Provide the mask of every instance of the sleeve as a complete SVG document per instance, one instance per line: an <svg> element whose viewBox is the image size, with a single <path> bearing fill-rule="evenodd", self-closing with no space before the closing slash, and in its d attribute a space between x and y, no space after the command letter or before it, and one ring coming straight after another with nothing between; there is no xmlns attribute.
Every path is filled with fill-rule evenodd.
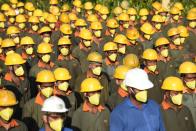
<svg viewBox="0 0 196 131"><path fill-rule="evenodd" d="M111 113L110 120L110 131L123 131L123 126L124 128L123 123L123 119L121 114L123 113L121 113L116 110L115 110Z"/></svg>
<svg viewBox="0 0 196 131"><path fill-rule="evenodd" d="M165 131L165 128L163 120L162 115L160 108L160 106L158 111L159 115L159 124L160 126L159 131Z"/></svg>

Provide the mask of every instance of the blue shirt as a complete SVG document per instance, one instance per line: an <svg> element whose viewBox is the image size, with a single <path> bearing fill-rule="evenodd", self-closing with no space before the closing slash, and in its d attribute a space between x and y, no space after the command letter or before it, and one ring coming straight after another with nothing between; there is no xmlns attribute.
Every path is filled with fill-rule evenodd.
<svg viewBox="0 0 196 131"><path fill-rule="evenodd" d="M68 128L63 128L62 131L74 131L72 129ZM41 129L38 130L40 131L45 131L45 128L41 128Z"/></svg>
<svg viewBox="0 0 196 131"><path fill-rule="evenodd" d="M148 102L147 103L142 105L142 109L138 109L135 105L132 104L129 98L126 98L123 102L116 107L111 114L110 119L110 131L165 131L165 130L162 118L160 111L160 108L158 104L152 100L148 100Z"/></svg>

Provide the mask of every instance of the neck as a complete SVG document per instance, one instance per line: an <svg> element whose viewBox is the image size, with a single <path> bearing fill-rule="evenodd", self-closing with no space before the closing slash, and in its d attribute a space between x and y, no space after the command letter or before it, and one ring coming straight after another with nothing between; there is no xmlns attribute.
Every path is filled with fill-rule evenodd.
<svg viewBox="0 0 196 131"><path fill-rule="evenodd" d="M46 124L45 125L45 131L53 131L50 127L48 123Z"/></svg>
<svg viewBox="0 0 196 131"><path fill-rule="evenodd" d="M130 101L133 102L131 103L137 107L137 108L142 109L142 104L144 104L136 100L131 96L130 97Z"/></svg>

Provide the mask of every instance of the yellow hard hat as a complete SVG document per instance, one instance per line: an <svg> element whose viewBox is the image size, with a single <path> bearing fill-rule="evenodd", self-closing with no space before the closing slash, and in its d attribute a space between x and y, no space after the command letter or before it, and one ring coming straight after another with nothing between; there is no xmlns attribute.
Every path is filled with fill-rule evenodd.
<svg viewBox="0 0 196 131"><path fill-rule="evenodd" d="M140 30L146 34L147 34L151 35L155 33L155 29L153 27L150 23L147 22L143 24L140 28Z"/></svg>
<svg viewBox="0 0 196 131"><path fill-rule="evenodd" d="M162 8L162 6L160 2L156 1L152 3L152 7L158 11Z"/></svg>
<svg viewBox="0 0 196 131"><path fill-rule="evenodd" d="M69 38L65 37L63 37L59 39L58 44L59 45L71 45L72 44Z"/></svg>
<svg viewBox="0 0 196 131"><path fill-rule="evenodd" d="M127 0L123 0L120 5L121 5L121 7L125 10L127 10L129 6L129 2Z"/></svg>
<svg viewBox="0 0 196 131"><path fill-rule="evenodd" d="M109 19L108 18L106 25L107 27L111 28L115 28L119 27L119 25L116 19L111 19L113 18Z"/></svg>
<svg viewBox="0 0 196 131"><path fill-rule="evenodd" d="M196 7L194 7L190 9L189 12L196 12Z"/></svg>
<svg viewBox="0 0 196 131"><path fill-rule="evenodd" d="M120 44L126 44L127 45L128 44L128 40L125 35L121 34L119 34L115 36L114 41L115 43Z"/></svg>
<svg viewBox="0 0 196 131"><path fill-rule="evenodd" d="M99 9L101 10L98 10L100 14L105 15L109 14L109 10L108 7L104 6L103 6Z"/></svg>
<svg viewBox="0 0 196 131"><path fill-rule="evenodd" d="M118 15L122 13L123 11L121 7L118 6L114 8L113 13L116 15Z"/></svg>
<svg viewBox="0 0 196 131"><path fill-rule="evenodd" d="M118 16L118 20L123 21L129 21L129 15L126 13L122 13Z"/></svg>
<svg viewBox="0 0 196 131"><path fill-rule="evenodd" d="M35 8L32 2L26 2L24 7L25 7L26 10L30 11L34 11L35 9Z"/></svg>
<svg viewBox="0 0 196 131"><path fill-rule="evenodd" d="M46 17L47 22L52 23L56 23L57 21L57 20L56 16L52 14L48 14L47 19Z"/></svg>
<svg viewBox="0 0 196 131"><path fill-rule="evenodd" d="M49 4L52 5L54 5L58 4L58 0L50 0Z"/></svg>
<svg viewBox="0 0 196 131"><path fill-rule="evenodd" d="M34 9L33 16L35 16L39 17L43 16L43 11L40 9L36 9L35 11Z"/></svg>
<svg viewBox="0 0 196 131"><path fill-rule="evenodd" d="M173 7L170 9L170 13L174 15L180 14L180 12L179 8L175 7Z"/></svg>
<svg viewBox="0 0 196 131"><path fill-rule="evenodd" d="M69 23L70 21L69 17L66 13L62 13L59 18L60 21L64 23Z"/></svg>
<svg viewBox="0 0 196 131"><path fill-rule="evenodd" d="M18 2L17 5L18 9L20 7L24 7L24 3L22 2Z"/></svg>
<svg viewBox="0 0 196 131"><path fill-rule="evenodd" d="M164 21L161 15L155 15L152 17L152 21L155 22L160 22L160 23L164 22Z"/></svg>
<svg viewBox="0 0 196 131"><path fill-rule="evenodd" d="M75 23L75 26L86 26L87 24L84 19L77 19Z"/></svg>
<svg viewBox="0 0 196 131"><path fill-rule="evenodd" d="M143 55L142 53L142 58L148 60L157 60L158 59L158 55L156 51L153 49L149 49L151 48L144 50Z"/></svg>
<svg viewBox="0 0 196 131"><path fill-rule="evenodd" d="M20 14L16 16L16 22L21 23L23 23L27 21L24 15Z"/></svg>
<svg viewBox="0 0 196 131"><path fill-rule="evenodd" d="M82 6L82 2L79 0L74 0L73 3L74 6L81 8Z"/></svg>
<svg viewBox="0 0 196 131"><path fill-rule="evenodd" d="M4 48L16 46L13 40L11 39L4 39L2 42L1 47Z"/></svg>
<svg viewBox="0 0 196 131"><path fill-rule="evenodd" d="M179 66L179 73L184 73L182 74L191 73L196 73L196 64L192 62L188 61L184 62Z"/></svg>
<svg viewBox="0 0 196 131"><path fill-rule="evenodd" d="M50 27L46 26L42 27L38 32L39 34L47 32L51 32L51 31Z"/></svg>
<svg viewBox="0 0 196 131"><path fill-rule="evenodd" d="M74 21L78 19L77 15L74 13L69 13L69 19L72 21Z"/></svg>
<svg viewBox="0 0 196 131"><path fill-rule="evenodd" d="M165 78L165 80L164 80L162 85L161 88L161 89L165 90L178 91L183 91L183 87L184 88L182 80L180 78L172 76Z"/></svg>
<svg viewBox="0 0 196 131"><path fill-rule="evenodd" d="M5 3L1 5L1 9L2 11L6 11L10 10L11 7L6 3Z"/></svg>
<svg viewBox="0 0 196 131"><path fill-rule="evenodd" d="M63 68L56 68L54 71L54 75L56 80L58 81L59 80L70 80L72 77L69 71L67 70L69 69Z"/></svg>
<svg viewBox="0 0 196 131"><path fill-rule="evenodd" d="M5 22L6 20L5 15L2 13L0 13L0 22Z"/></svg>
<svg viewBox="0 0 196 131"><path fill-rule="evenodd" d="M61 9L61 12L66 12L70 10L70 6L69 5L65 3L65 5L64 3Z"/></svg>
<svg viewBox="0 0 196 131"><path fill-rule="evenodd" d="M97 21L96 22L92 22L90 26L91 29L96 30L101 30L103 28L101 23Z"/></svg>
<svg viewBox="0 0 196 131"><path fill-rule="evenodd" d="M138 55L132 54L127 54L123 59L123 65L125 65L130 68L132 69L133 68L139 67L140 66L139 59L137 56Z"/></svg>
<svg viewBox="0 0 196 131"><path fill-rule="evenodd" d="M12 34L16 34L20 33L20 31L18 27L16 26L9 26L6 32L8 36L9 35Z"/></svg>
<svg viewBox="0 0 196 131"><path fill-rule="evenodd" d="M128 67L124 65L121 65L119 66L115 69L113 77L117 79L119 79L124 80L125 78L126 73L130 70L129 69Z"/></svg>
<svg viewBox="0 0 196 131"><path fill-rule="evenodd" d="M82 29L79 34L79 37L86 40L92 40L92 33L87 29Z"/></svg>
<svg viewBox="0 0 196 131"><path fill-rule="evenodd" d="M39 23L39 21L38 17L34 16L30 16L28 22L33 23Z"/></svg>
<svg viewBox="0 0 196 131"><path fill-rule="evenodd" d="M93 5L92 2L86 2L84 5L84 9L86 10L90 10L93 9Z"/></svg>
<svg viewBox="0 0 196 131"><path fill-rule="evenodd" d="M117 50L118 49L117 44L113 42L108 42L106 43L105 44L103 49L104 51L108 51Z"/></svg>
<svg viewBox="0 0 196 131"><path fill-rule="evenodd" d="M168 36L172 36L180 34L179 30L177 28L173 27L169 29L167 33Z"/></svg>
<svg viewBox="0 0 196 131"><path fill-rule="evenodd" d="M88 61L95 62L102 63L102 55L97 52L93 52L89 53L89 54L87 58Z"/></svg>
<svg viewBox="0 0 196 131"><path fill-rule="evenodd" d="M180 2L176 2L173 6L178 8L179 10L183 10L184 8L182 3Z"/></svg>
<svg viewBox="0 0 196 131"><path fill-rule="evenodd" d="M193 11L189 11L186 18L189 20L196 20L196 10L195 12Z"/></svg>
<svg viewBox="0 0 196 131"><path fill-rule="evenodd" d="M23 45L31 45L35 44L32 38L28 36L24 36L26 37L21 38L20 44Z"/></svg>
<svg viewBox="0 0 196 131"><path fill-rule="evenodd" d="M59 16L60 15L60 11L59 7L55 6L51 6L49 10L49 12L56 16Z"/></svg>
<svg viewBox="0 0 196 131"><path fill-rule="evenodd" d="M46 83L55 82L56 80L53 72L49 70L43 70L39 72L36 77L36 82Z"/></svg>
<svg viewBox="0 0 196 131"><path fill-rule="evenodd" d="M60 31L64 34L72 34L71 26L68 24L64 24L60 26Z"/></svg>
<svg viewBox="0 0 196 131"><path fill-rule="evenodd" d="M135 8L130 8L127 10L127 14L132 15L137 15L137 12Z"/></svg>
<svg viewBox="0 0 196 131"><path fill-rule="evenodd" d="M86 79L82 81L81 85L81 89L80 92L91 92L98 91L102 89L103 89L103 88L100 82L98 82L100 81L95 78L86 78Z"/></svg>
<svg viewBox="0 0 196 131"><path fill-rule="evenodd" d="M145 8L143 8L139 10L139 14L140 16L144 16L149 15L149 11Z"/></svg>
<svg viewBox="0 0 196 131"><path fill-rule="evenodd" d="M8 16L16 16L16 13L14 9L9 9L7 13Z"/></svg>
<svg viewBox="0 0 196 131"><path fill-rule="evenodd" d="M185 26L181 25L180 24L177 28L179 32L181 37L188 37L189 36L189 32L187 28Z"/></svg>
<svg viewBox="0 0 196 131"><path fill-rule="evenodd" d="M18 0L8 0L11 2L9 3L16 4L18 3Z"/></svg>
<svg viewBox="0 0 196 131"><path fill-rule="evenodd" d="M161 37L157 39L155 43L155 47L162 46L160 45L165 45L169 44L169 40L165 37Z"/></svg>
<svg viewBox="0 0 196 131"><path fill-rule="evenodd" d="M1 89L0 92L0 107L4 107L13 106L17 104L18 104L18 100L17 102L16 97L15 95L12 91L3 89Z"/></svg>
<svg viewBox="0 0 196 131"><path fill-rule="evenodd" d="M139 38L139 33L137 29L135 28L131 28L133 29L127 29L126 34L126 36L129 38L127 39L135 40Z"/></svg>
<svg viewBox="0 0 196 131"><path fill-rule="evenodd" d="M89 16L88 14L87 21L92 22L98 21L98 19L96 15L94 14L90 14Z"/></svg>
<svg viewBox="0 0 196 131"><path fill-rule="evenodd" d="M46 43L42 42L42 43L38 45L37 53L44 54L51 53L52 52L52 48L50 44L48 43Z"/></svg>
<svg viewBox="0 0 196 131"><path fill-rule="evenodd" d="M96 4L94 10L97 11L101 9L102 5L100 4Z"/></svg>
<svg viewBox="0 0 196 131"><path fill-rule="evenodd" d="M5 65L20 65L25 63L27 61L25 60L24 60L20 54L15 53L11 53L7 55L5 59Z"/></svg>
<svg viewBox="0 0 196 131"><path fill-rule="evenodd" d="M48 17L49 13L45 11L44 13L43 11L43 16L44 20Z"/></svg>

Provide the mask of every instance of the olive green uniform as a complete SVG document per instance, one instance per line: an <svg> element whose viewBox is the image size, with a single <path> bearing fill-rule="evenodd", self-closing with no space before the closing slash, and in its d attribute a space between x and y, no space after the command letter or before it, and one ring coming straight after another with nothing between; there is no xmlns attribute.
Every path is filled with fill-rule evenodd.
<svg viewBox="0 0 196 131"><path fill-rule="evenodd" d="M12 127L8 130L10 131L28 131L28 130L25 124L22 122L18 120L14 120L17 122L18 126ZM7 129L3 128L5 127L0 126L0 131L7 131Z"/></svg>

